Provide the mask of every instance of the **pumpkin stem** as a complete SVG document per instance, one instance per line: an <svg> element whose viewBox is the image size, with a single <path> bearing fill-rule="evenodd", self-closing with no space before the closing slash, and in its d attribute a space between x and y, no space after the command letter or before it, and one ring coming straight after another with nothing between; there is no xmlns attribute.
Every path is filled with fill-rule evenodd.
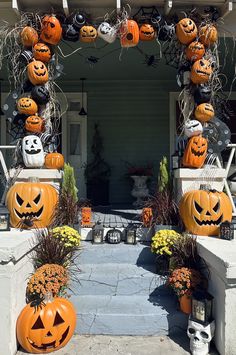
<svg viewBox="0 0 236 355"><path fill-rule="evenodd" d="M33 182L39 183L40 181L38 177L29 177L28 180L28 182L35 183Z"/></svg>
<svg viewBox="0 0 236 355"><path fill-rule="evenodd" d="M44 299L45 303L49 303L53 302L53 297L52 292L47 292L44 297Z"/></svg>

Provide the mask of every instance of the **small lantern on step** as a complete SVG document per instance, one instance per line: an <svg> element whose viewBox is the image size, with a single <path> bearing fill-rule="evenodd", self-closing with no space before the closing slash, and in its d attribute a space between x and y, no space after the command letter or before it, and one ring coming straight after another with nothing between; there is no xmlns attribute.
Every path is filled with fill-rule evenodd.
<svg viewBox="0 0 236 355"><path fill-rule="evenodd" d="M126 238L125 240L126 244L131 244L135 245L137 243L136 236L137 238L136 228L132 223L130 226L129 224L126 230Z"/></svg>
<svg viewBox="0 0 236 355"><path fill-rule="evenodd" d="M106 238L108 243L113 244L117 244L121 242L122 236L122 232L119 230L114 228L110 230L107 233Z"/></svg>
<svg viewBox="0 0 236 355"><path fill-rule="evenodd" d="M89 207L83 207L81 210L81 226L83 227L87 226L91 226L91 213L92 215L91 208Z"/></svg>
<svg viewBox="0 0 236 355"><path fill-rule="evenodd" d="M92 240L94 244L102 244L104 241L104 229L100 222L98 220L92 230Z"/></svg>
<svg viewBox="0 0 236 355"><path fill-rule="evenodd" d="M234 230L235 224L231 222L227 221L223 222L222 222L220 226L220 238L228 240L230 240L234 239Z"/></svg>
<svg viewBox="0 0 236 355"><path fill-rule="evenodd" d="M8 209L4 206L0 206L0 231L9 231L10 229L10 215Z"/></svg>
<svg viewBox="0 0 236 355"><path fill-rule="evenodd" d="M212 321L212 312L213 296L209 294L209 293L205 291L200 290L198 291L193 292L192 297L192 305L191 320L202 323L202 324L206 324Z"/></svg>

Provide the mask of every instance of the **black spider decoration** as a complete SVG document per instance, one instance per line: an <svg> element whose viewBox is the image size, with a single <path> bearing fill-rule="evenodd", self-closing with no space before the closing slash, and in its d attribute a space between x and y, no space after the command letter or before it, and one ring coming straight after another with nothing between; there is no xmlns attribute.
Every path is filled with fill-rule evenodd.
<svg viewBox="0 0 236 355"><path fill-rule="evenodd" d="M144 64L148 67L152 67L156 68L159 61L160 61L160 57L159 59L156 55L149 55L145 54L145 59L143 63Z"/></svg>
<svg viewBox="0 0 236 355"><path fill-rule="evenodd" d="M93 56L88 57L86 59L86 63L87 63L91 66L93 66L98 63L99 59L100 58Z"/></svg>

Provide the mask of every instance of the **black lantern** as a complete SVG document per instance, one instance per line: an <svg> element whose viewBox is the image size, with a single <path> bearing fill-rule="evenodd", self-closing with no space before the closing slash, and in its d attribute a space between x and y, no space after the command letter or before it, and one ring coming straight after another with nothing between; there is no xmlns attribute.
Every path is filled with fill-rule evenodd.
<svg viewBox="0 0 236 355"><path fill-rule="evenodd" d="M228 240L230 240L234 239L234 223L230 223L229 221L224 221L226 222L222 222L220 226L220 238Z"/></svg>
<svg viewBox="0 0 236 355"><path fill-rule="evenodd" d="M104 229L100 222L98 220L92 230L92 240L94 244L99 244L103 243L104 239L103 241L104 233Z"/></svg>
<svg viewBox="0 0 236 355"><path fill-rule="evenodd" d="M191 320L199 322L203 324L206 324L212 321L212 312L213 296L208 293L208 292L200 290L201 291L197 291L193 292L192 297L192 305Z"/></svg>
<svg viewBox="0 0 236 355"><path fill-rule="evenodd" d="M135 226L131 224L130 226L129 224L126 230L126 238L125 240L126 244L133 244L133 245L137 243L136 237L137 235L136 231L136 227Z"/></svg>
<svg viewBox="0 0 236 355"><path fill-rule="evenodd" d="M8 209L4 206L0 206L0 231L9 231L10 229L10 215Z"/></svg>
<svg viewBox="0 0 236 355"><path fill-rule="evenodd" d="M117 244L121 242L122 236L122 232L119 230L114 228L110 230L107 233L106 238L108 242L108 243L113 244Z"/></svg>

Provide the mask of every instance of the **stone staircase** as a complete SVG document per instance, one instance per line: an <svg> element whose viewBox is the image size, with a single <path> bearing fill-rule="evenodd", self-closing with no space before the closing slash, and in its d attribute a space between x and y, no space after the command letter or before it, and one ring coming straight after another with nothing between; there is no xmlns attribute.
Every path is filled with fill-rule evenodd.
<svg viewBox="0 0 236 355"><path fill-rule="evenodd" d="M186 329L187 321L187 317L182 313L177 310L177 304L175 296L165 287L165 279L155 273L155 256L150 251L150 247L142 244L132 245L121 244L115 245L106 244L98 245L91 244L90 242L83 242L82 247L83 249L78 259L78 266L81 270L79 276L80 282L73 282L71 288L73 292L71 298L76 308L78 318L76 332L80 334L134 335L162 335L176 332L181 328Z"/></svg>

